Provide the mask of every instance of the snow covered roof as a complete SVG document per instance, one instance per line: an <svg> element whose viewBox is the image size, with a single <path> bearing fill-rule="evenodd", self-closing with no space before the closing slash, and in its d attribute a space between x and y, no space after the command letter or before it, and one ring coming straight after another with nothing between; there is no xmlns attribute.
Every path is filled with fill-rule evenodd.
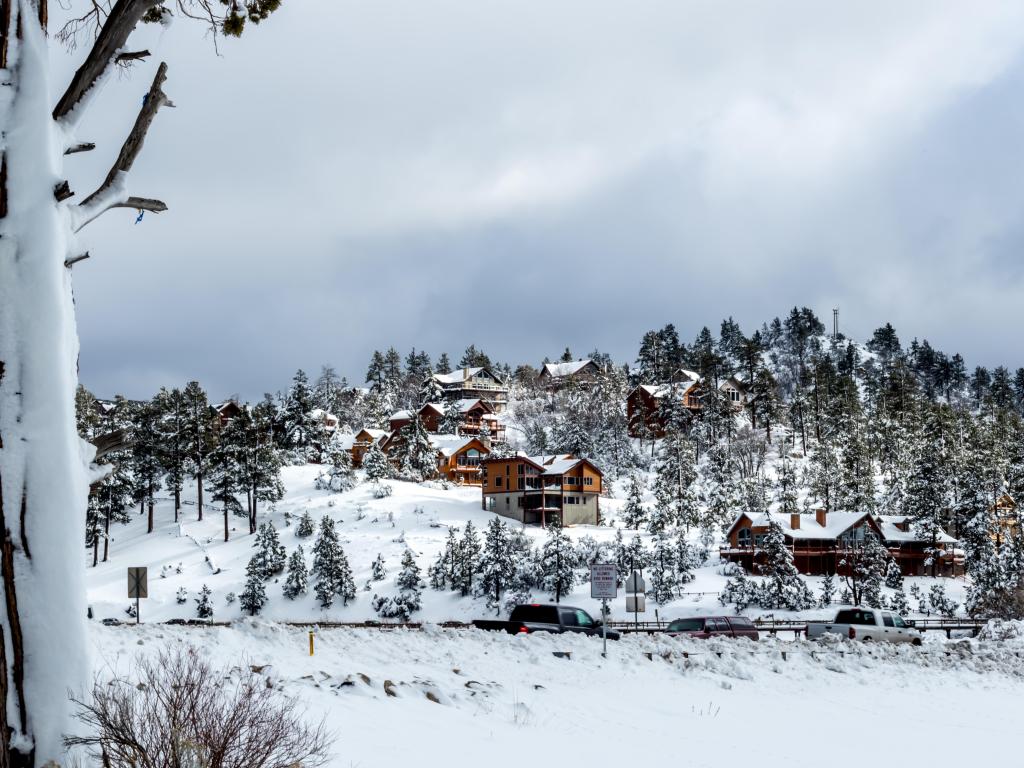
<svg viewBox="0 0 1024 768"><path fill-rule="evenodd" d="M371 439L376 442L390 433L386 430L369 428L364 428L355 436L357 437L364 434L371 438Z"/></svg>
<svg viewBox="0 0 1024 768"><path fill-rule="evenodd" d="M468 444L478 439L471 436L463 436L447 434L435 434L428 437L430 444L446 457L449 457L457 453Z"/></svg>
<svg viewBox="0 0 1024 768"><path fill-rule="evenodd" d="M640 388L647 392L650 396L656 399L660 399L666 396L672 389L673 384L659 384L655 385L640 385ZM676 386L680 395L684 395L696 386L700 382L697 380L687 380L678 383Z"/></svg>
<svg viewBox="0 0 1024 768"><path fill-rule="evenodd" d="M589 366L596 366L592 359L582 359L569 362L551 363L544 363L542 373L545 373L552 378L562 378L571 376L578 373Z"/></svg>
<svg viewBox="0 0 1024 768"><path fill-rule="evenodd" d="M389 418L390 421L401 420L412 420L412 412L408 410L400 410L393 413Z"/></svg>
<svg viewBox="0 0 1024 768"><path fill-rule="evenodd" d="M871 517L870 513L830 512L825 517L825 526L819 523L815 514L799 514L799 528L792 528L791 515L763 513L759 514L741 513L730 529L730 533L743 518L749 519L752 527L767 527L770 519L778 523L785 535L793 539L812 540L822 540L835 539L865 519Z"/></svg>
<svg viewBox="0 0 1024 768"><path fill-rule="evenodd" d="M498 381L497 377L490 371L483 367L470 367L466 368L460 368L446 374L434 374L435 380L442 384L457 384L463 381L477 376L481 374Z"/></svg>
<svg viewBox="0 0 1024 768"><path fill-rule="evenodd" d="M351 450L356 441L356 435L349 433L336 433L332 440L332 444L337 446L340 450Z"/></svg>
<svg viewBox="0 0 1024 768"><path fill-rule="evenodd" d="M876 519L882 531L883 539L888 542L931 542L931 536L922 536L915 532L908 517L903 515L878 515ZM940 529L936 538L937 543L957 543L956 539Z"/></svg>

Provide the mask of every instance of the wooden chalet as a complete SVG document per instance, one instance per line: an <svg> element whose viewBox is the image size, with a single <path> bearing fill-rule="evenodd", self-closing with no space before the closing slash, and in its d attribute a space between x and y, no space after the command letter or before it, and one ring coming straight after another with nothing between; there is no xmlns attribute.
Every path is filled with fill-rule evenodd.
<svg viewBox="0 0 1024 768"><path fill-rule="evenodd" d="M381 444L389 435L385 430L364 428L353 436L351 447L349 448L351 455L353 467L360 467L367 451L375 444Z"/></svg>
<svg viewBox="0 0 1024 768"><path fill-rule="evenodd" d="M446 401L472 399L484 400L495 414L504 410L508 399L508 388L501 379L488 369L483 367L466 367L444 374L434 374L434 378L441 388Z"/></svg>
<svg viewBox="0 0 1024 768"><path fill-rule="evenodd" d="M232 399L227 401L213 405L212 407L215 412L221 428L226 426L232 419L241 414L243 406L239 404L236 400Z"/></svg>
<svg viewBox="0 0 1024 768"><path fill-rule="evenodd" d="M899 565L902 573L909 576L931 575L933 567L925 565L933 544L912 532L909 519L903 516L874 515L870 513L830 512L820 509L812 514L740 514L726 533L726 542L719 551L723 559L740 564L749 572L756 574L763 559L761 548L769 530L769 519L777 522L793 555L795 567L803 574L814 575L837 574L846 575L869 531L875 533ZM963 574L963 553L955 548L956 540L942 532L936 542L939 552L936 574L950 576Z"/></svg>
<svg viewBox="0 0 1024 768"><path fill-rule="evenodd" d="M627 396L628 435L635 438L663 438L665 434L665 424L661 409L662 400L675 392L683 407L694 414L703 408L703 400L706 384L696 372L681 369L677 378L673 383L652 385L638 385ZM743 409L748 402L745 384L735 376L721 380L718 387L737 411Z"/></svg>
<svg viewBox="0 0 1024 768"><path fill-rule="evenodd" d="M539 385L549 390L556 391L570 384L575 384L585 386L599 378L603 374L600 366L591 359L583 359L568 362L548 363L542 364L537 380Z"/></svg>
<svg viewBox="0 0 1024 768"><path fill-rule="evenodd" d="M430 442L438 450L438 474L456 483L470 485L482 485L481 464L490 452L490 448L478 438L452 435L433 435Z"/></svg>
<svg viewBox="0 0 1024 768"><path fill-rule="evenodd" d="M482 509L528 524L538 524L545 526L549 521L558 520L562 525L599 524L599 498L602 490L603 474L591 461L567 454L550 456L529 456L519 453L512 457L490 458L483 461Z"/></svg>
<svg viewBox="0 0 1024 768"><path fill-rule="evenodd" d="M317 407L309 414L314 418L324 427L328 434L332 434L337 431L340 419L337 416Z"/></svg>
<svg viewBox="0 0 1024 768"><path fill-rule="evenodd" d="M460 411L459 435L479 435L485 425L490 434L490 440L504 442L505 428L494 414L492 407L485 400L468 398L455 402ZM447 405L443 403L427 403L417 411L427 433L440 433ZM413 411L403 410L392 414L389 420L390 431L396 432L411 423L413 416Z"/></svg>

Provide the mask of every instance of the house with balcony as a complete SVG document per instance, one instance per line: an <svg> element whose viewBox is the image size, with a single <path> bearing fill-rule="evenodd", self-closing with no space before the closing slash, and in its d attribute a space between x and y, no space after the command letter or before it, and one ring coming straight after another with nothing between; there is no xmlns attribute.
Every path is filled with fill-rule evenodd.
<svg viewBox="0 0 1024 768"><path fill-rule="evenodd" d="M848 574L869 532L877 536L900 567L903 575L931 575L930 557L934 543L914 533L906 516L874 515L870 513L834 512L818 509L814 513L770 514L740 513L726 534L726 543L719 549L722 559L737 563L750 573L758 574L758 566L764 562L762 548L771 520L779 524L799 572L809 575ZM963 571L963 555L956 547L956 540L941 531L936 542L936 573L940 575L960 575Z"/></svg>
<svg viewBox="0 0 1024 768"><path fill-rule="evenodd" d="M500 378L487 368L481 367L466 367L444 374L434 374L434 378L442 390L446 402L454 400L482 400L491 408L493 413L501 413L506 406L508 399L508 388Z"/></svg>
<svg viewBox="0 0 1024 768"><path fill-rule="evenodd" d="M667 397L676 397L683 408L695 414L702 410L707 386L712 386L695 372L681 368L673 382L653 385L637 385L627 396L628 435L635 438L660 439L665 436L665 423L662 405ZM749 403L746 385L736 377L731 376L719 381L718 388L736 411L740 411Z"/></svg>
<svg viewBox="0 0 1024 768"><path fill-rule="evenodd" d="M387 431L379 429L374 429L364 428L355 434L351 441L350 451L353 467L360 467L364 456L373 444L381 445L388 435Z"/></svg>
<svg viewBox="0 0 1024 768"><path fill-rule="evenodd" d="M481 431L488 432L492 441L504 442L505 436L505 426L499 420L488 403L482 400L466 398L449 404L441 403L427 403L417 412L425 430L430 433L440 433L447 409L452 405L458 409L460 416L458 430L460 435L479 435ZM396 432L411 423L414 413L408 409L394 412L389 419L390 431Z"/></svg>
<svg viewBox="0 0 1024 768"><path fill-rule="evenodd" d="M583 359L574 361L542 364L537 380L539 385L551 391L557 391L571 384L586 386L592 383L602 375L601 367L591 359Z"/></svg>
<svg viewBox="0 0 1024 768"><path fill-rule="evenodd" d="M602 490L603 476L601 470L588 460L568 454L545 456L528 456L522 452L510 457L483 459L482 509L525 523L545 526L553 520L565 525L599 524L599 498Z"/></svg>
<svg viewBox="0 0 1024 768"><path fill-rule="evenodd" d="M438 475L459 484L472 485L482 485L482 463L490 453L490 448L478 438L454 435L431 435L430 442L438 451Z"/></svg>

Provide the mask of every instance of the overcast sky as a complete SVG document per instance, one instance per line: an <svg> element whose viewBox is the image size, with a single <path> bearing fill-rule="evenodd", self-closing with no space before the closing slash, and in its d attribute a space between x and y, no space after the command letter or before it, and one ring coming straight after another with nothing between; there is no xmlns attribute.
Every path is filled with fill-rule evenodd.
<svg viewBox="0 0 1024 768"><path fill-rule="evenodd" d="M512 364L596 347L631 361L644 331L673 321L686 341L731 314L747 332L796 304L812 307L826 323L838 305L842 330L858 339L890 320L906 344L916 335L975 364L1022 366L1024 206L1024 3L783 3L434 0L287 0L271 20L215 51L199 26L180 20L165 32L149 27L134 42L155 52L148 64L110 82L78 137L100 143L98 151L67 160L74 188L85 194L115 155L160 59L170 64L167 92L178 108L160 112L129 185L132 194L164 198L171 211L135 224L133 212L112 212L81 234L93 258L74 268L83 382L98 394L141 396L197 377L217 397L281 389L298 366L315 374L324 362L358 382L373 348L414 346L456 358L469 342ZM54 46L53 58L61 83L81 58Z"/></svg>

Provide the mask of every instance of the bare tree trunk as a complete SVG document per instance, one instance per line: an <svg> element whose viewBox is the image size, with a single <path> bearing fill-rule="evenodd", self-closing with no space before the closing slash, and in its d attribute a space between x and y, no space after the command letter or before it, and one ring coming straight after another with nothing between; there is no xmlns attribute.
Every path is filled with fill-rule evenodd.
<svg viewBox="0 0 1024 768"><path fill-rule="evenodd" d="M103 558L103 562L107 562L109 553L109 536L110 524L111 510L108 505L107 512L104 523L104 537Z"/></svg>
<svg viewBox="0 0 1024 768"><path fill-rule="evenodd" d="M196 479L197 481L197 495L198 517L198 521L203 521L203 474L201 469L197 471Z"/></svg>
<svg viewBox="0 0 1024 768"><path fill-rule="evenodd" d="M181 497L180 488L175 487L174 494L174 521L177 523L179 520L181 504Z"/></svg>
<svg viewBox="0 0 1024 768"><path fill-rule="evenodd" d="M224 541L227 542L229 541L229 505L225 500L224 506L224 510L223 514L224 518Z"/></svg>
<svg viewBox="0 0 1024 768"><path fill-rule="evenodd" d="M148 521L147 533L152 533L154 529L154 495L155 491L153 481L150 479L147 490L147 499Z"/></svg>

